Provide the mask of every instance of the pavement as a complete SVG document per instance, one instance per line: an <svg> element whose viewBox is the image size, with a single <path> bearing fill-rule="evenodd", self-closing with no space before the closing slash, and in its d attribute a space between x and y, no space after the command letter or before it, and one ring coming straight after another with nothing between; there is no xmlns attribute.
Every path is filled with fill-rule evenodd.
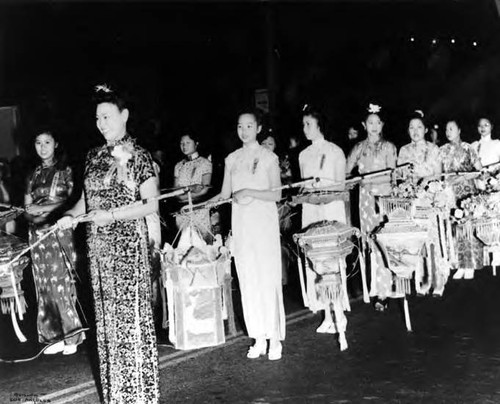
<svg viewBox="0 0 500 404"><path fill-rule="evenodd" d="M400 301L391 301L388 311L379 313L359 299L353 300L347 332L349 347L348 351L340 352L335 335L317 334L315 330L321 321L320 316L303 309L295 287L287 287L285 294L287 313L287 333L281 361L270 361L263 357L253 360L245 359L246 350L251 342L241 331L221 346L191 351L178 351L168 346L160 346L161 403L423 403L500 403L500 277L494 277L489 268L476 273L475 280L450 280L442 298L412 296L409 300L413 333L406 332ZM0 364L0 403L23 402L78 403L87 404L99 402L94 380L95 359L90 338L76 354L68 357L43 355L35 360L22 363ZM24 353L12 343L4 344L10 332L5 319L1 319L1 358ZM23 348L26 355L30 348Z"/></svg>

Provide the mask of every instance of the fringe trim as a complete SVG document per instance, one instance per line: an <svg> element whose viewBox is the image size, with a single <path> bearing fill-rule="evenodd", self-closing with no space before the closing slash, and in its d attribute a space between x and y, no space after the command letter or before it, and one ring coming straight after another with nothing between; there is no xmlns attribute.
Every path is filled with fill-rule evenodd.
<svg viewBox="0 0 500 404"><path fill-rule="evenodd" d="M11 311L11 302L15 303L15 299L14 297L9 297L11 298L0 298L0 309L3 315L4 314L9 314ZM23 295L20 295L19 298L22 314L26 313L27 304L25 299ZM18 306L15 304L13 305L15 313L18 313Z"/></svg>
<svg viewBox="0 0 500 404"><path fill-rule="evenodd" d="M342 302L342 306L344 306L342 299L343 295L343 291L340 283L335 282L331 282L319 281L316 285L316 291L318 300L323 304L328 305L332 303L337 301Z"/></svg>
<svg viewBox="0 0 500 404"><path fill-rule="evenodd" d="M411 294L411 280L409 279L399 277L395 277L393 280L393 285L394 291L398 296Z"/></svg>
<svg viewBox="0 0 500 404"><path fill-rule="evenodd" d="M457 225L456 228L456 233L457 237L462 239L465 238L469 240L473 240L473 228L471 222L468 221L461 225Z"/></svg>

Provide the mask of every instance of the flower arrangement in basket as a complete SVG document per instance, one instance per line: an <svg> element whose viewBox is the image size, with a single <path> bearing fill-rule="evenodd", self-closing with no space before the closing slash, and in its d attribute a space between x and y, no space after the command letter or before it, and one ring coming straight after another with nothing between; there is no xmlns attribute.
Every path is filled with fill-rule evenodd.
<svg viewBox="0 0 500 404"><path fill-rule="evenodd" d="M414 198L418 195L417 194L418 187L415 182L411 181L404 181L400 183L395 185L392 189L392 197L398 198L402 198L406 199L410 198Z"/></svg>
<svg viewBox="0 0 500 404"><path fill-rule="evenodd" d="M496 192L500 191L500 170L493 171L487 170L483 170L480 176L475 180L475 184L478 190L484 193L489 193Z"/></svg>
<svg viewBox="0 0 500 404"><path fill-rule="evenodd" d="M471 195L459 201L456 208L452 210L452 219L460 223L468 220L477 219L488 217L496 217L500 216L500 192L494 193L487 193Z"/></svg>
<svg viewBox="0 0 500 404"><path fill-rule="evenodd" d="M444 181L440 180L434 180L423 183L421 183L418 188L416 194L416 198L422 202L429 205L434 208L445 209L450 207L454 205L455 201L454 193L452 187Z"/></svg>

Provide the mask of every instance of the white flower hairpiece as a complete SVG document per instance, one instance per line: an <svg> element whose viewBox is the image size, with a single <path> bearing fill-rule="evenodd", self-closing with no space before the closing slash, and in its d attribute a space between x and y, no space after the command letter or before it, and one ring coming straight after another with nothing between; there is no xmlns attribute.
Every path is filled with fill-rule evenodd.
<svg viewBox="0 0 500 404"><path fill-rule="evenodd" d="M381 110L382 109L381 106L374 104L369 103L368 112L371 113L379 113Z"/></svg>
<svg viewBox="0 0 500 404"><path fill-rule="evenodd" d="M103 91L103 92L107 93L111 93L112 91L110 87L106 84L100 84L95 86L95 92Z"/></svg>
<svg viewBox="0 0 500 404"><path fill-rule="evenodd" d="M422 110L415 110L414 112L418 114L423 118L424 118L424 114Z"/></svg>

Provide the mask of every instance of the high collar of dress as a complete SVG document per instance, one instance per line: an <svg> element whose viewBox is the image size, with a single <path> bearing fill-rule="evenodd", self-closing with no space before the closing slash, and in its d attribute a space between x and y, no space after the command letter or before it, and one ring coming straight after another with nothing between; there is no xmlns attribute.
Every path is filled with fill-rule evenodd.
<svg viewBox="0 0 500 404"><path fill-rule="evenodd" d="M123 137L117 140L106 144L105 146L108 150L110 154L114 148L114 147L127 143L134 143L134 141L132 137L127 133L123 136Z"/></svg>
<svg viewBox="0 0 500 404"><path fill-rule="evenodd" d="M119 145L127 143L132 141L132 138L127 132L124 136L117 140L107 143L107 147L111 147L111 148Z"/></svg>
<svg viewBox="0 0 500 404"><path fill-rule="evenodd" d="M42 162L41 167L43 169L55 166L57 162L58 161L54 159L51 163L47 164Z"/></svg>
<svg viewBox="0 0 500 404"><path fill-rule="evenodd" d="M315 139L312 141L312 145L316 147L323 145L326 141L325 139L320 137L320 138Z"/></svg>
<svg viewBox="0 0 500 404"><path fill-rule="evenodd" d="M427 143L426 142L424 139L421 140L417 142L413 142L413 140L411 143L414 147L419 148L417 147L422 147L426 146Z"/></svg>
<svg viewBox="0 0 500 404"><path fill-rule="evenodd" d="M199 153L195 151L195 152L191 154L186 156L186 160L188 161L192 161L198 158L199 157Z"/></svg>
<svg viewBox="0 0 500 404"><path fill-rule="evenodd" d="M260 148L260 144L257 142L252 142L254 143L244 145L243 148L245 150L250 151L254 151Z"/></svg>

